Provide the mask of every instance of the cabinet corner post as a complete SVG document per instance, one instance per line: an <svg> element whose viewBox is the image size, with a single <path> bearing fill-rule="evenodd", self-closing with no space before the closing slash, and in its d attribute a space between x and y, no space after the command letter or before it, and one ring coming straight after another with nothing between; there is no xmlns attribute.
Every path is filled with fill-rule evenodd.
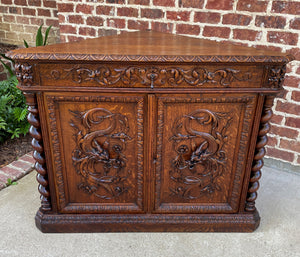
<svg viewBox="0 0 300 257"><path fill-rule="evenodd" d="M49 185L46 164L42 136L40 123L39 112L37 102L36 94L31 92L24 92L24 93L28 107L29 114L28 115L28 120L31 126L29 132L32 137L32 146L34 150L33 156L36 162L35 164L35 168L37 172L37 176L36 178L39 184L38 189L41 195L40 197L41 201L41 211L51 211L51 205L50 198Z"/></svg>
<svg viewBox="0 0 300 257"><path fill-rule="evenodd" d="M267 135L270 129L270 125L269 122L272 117L273 113L271 108L272 108L275 95L266 95L265 98L263 108L258 135L256 144L255 149L255 153L253 161L247 194L245 207L245 211L252 212L256 210L255 203L257 196L257 191L259 187L259 180L261 177L261 170L264 164L263 159L266 151L264 146L266 145L268 140Z"/></svg>

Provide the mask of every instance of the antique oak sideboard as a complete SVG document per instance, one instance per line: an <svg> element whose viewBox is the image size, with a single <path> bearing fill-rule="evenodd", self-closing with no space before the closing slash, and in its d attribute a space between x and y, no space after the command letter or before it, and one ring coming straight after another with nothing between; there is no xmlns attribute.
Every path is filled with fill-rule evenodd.
<svg viewBox="0 0 300 257"><path fill-rule="evenodd" d="M41 206L36 215L36 226L43 232L173 231L252 231L256 229L260 220L255 204L269 127L269 121L272 115L271 109L275 96L281 91L286 64L294 58L287 55L224 43L148 31L126 33L78 42L15 50L8 55L16 61L15 69L20 88L25 94L29 108L30 132L33 138L34 157L36 161L37 179L41 196Z"/></svg>

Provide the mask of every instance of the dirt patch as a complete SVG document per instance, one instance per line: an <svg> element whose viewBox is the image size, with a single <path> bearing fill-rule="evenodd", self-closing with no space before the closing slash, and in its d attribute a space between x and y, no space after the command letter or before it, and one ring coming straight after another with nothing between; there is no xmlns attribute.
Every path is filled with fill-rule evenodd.
<svg viewBox="0 0 300 257"><path fill-rule="evenodd" d="M33 150L31 145L31 141L32 139L29 135L24 136L20 136L20 138L10 139L9 139L0 145L0 167L1 167L5 166L14 161L25 154Z"/></svg>

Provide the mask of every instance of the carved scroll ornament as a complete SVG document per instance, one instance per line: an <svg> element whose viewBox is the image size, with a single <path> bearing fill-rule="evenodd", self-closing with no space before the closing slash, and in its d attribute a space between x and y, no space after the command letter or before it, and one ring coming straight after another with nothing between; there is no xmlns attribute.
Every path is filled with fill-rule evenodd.
<svg viewBox="0 0 300 257"><path fill-rule="evenodd" d="M201 86L207 83L215 84L219 84L224 87L228 87L233 81L250 81L253 75L249 72L243 73L238 70L229 68L219 69L210 72L208 69L199 67L193 67L190 69L185 69L177 67L164 68L156 67L148 67L144 68L132 66L133 67L119 68L113 68L105 66L100 66L96 69L92 69L78 65L70 69L56 70L52 70L48 76L48 79L52 79L56 80L69 78L74 82L79 84L90 81L94 81L102 86L110 86L122 81L123 85L132 86L138 83L153 88L157 86L169 85L174 86L185 83L191 86Z"/></svg>
<svg viewBox="0 0 300 257"><path fill-rule="evenodd" d="M226 154L223 147L227 140L227 131L230 126L232 119L228 113L218 113L203 109L199 109L176 120L173 126L174 135L170 139L173 143L173 149L176 153L175 157L172 161L172 170L170 170L170 178L175 182L174 187L170 188L172 194L184 199L195 199L199 198L204 194L212 194L215 190L222 191L222 176L225 169L226 159ZM204 130L199 130L200 127Z"/></svg>
<svg viewBox="0 0 300 257"><path fill-rule="evenodd" d="M73 164L78 174L82 177L82 181L78 186L79 189L103 199L111 199L119 196L128 191L130 187L126 185L126 178L130 175L130 171L126 167L127 160L124 154L126 147L126 142L132 138L127 134L129 130L128 121L126 117L118 113L113 113L106 109L102 108L96 108L83 112L69 110L76 120L69 123L74 128L75 132L74 139L75 137L76 147L73 151Z"/></svg>

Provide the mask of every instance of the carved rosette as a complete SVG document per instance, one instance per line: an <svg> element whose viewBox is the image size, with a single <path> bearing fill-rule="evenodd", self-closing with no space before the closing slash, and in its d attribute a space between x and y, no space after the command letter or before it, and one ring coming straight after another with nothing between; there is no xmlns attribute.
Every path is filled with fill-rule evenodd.
<svg viewBox="0 0 300 257"><path fill-rule="evenodd" d="M151 87L167 85L173 86L177 86L183 83L197 87L208 83L213 84L219 84L224 87L229 87L233 81L250 81L252 77L252 73L248 72L244 73L239 70L229 68L219 69L210 72L208 69L200 67L192 67L189 69L185 69L178 67L170 67L166 68L158 67L137 67L133 66L124 68L113 68L105 66L100 66L96 69L92 69L78 65L70 69L56 70L51 71L47 78L50 79L56 80L69 78L74 82L79 84L90 81L94 81L101 86L111 86L121 81L125 85L132 86L138 83L142 85Z"/></svg>
<svg viewBox="0 0 300 257"><path fill-rule="evenodd" d="M173 126L174 135L170 139L173 143L173 148L176 153L176 157L172 161L173 170L170 170L170 177L174 183L174 187L170 188L172 194L184 199L195 199L199 198L204 194L211 194L222 189L222 176L224 172L227 158L223 147L227 140L227 131L232 121L232 116L228 113L213 112L209 110L199 109L176 120Z"/></svg>
<svg viewBox="0 0 300 257"><path fill-rule="evenodd" d="M51 209L50 196L48 179L45 160L44 151L41 132L40 127L39 113L37 105L37 102L35 94L29 93L24 93L27 101L29 114L28 115L28 120L31 125L29 132L33 138L32 142L32 146L34 150L33 156L36 161L35 166L37 173L37 180L39 184L38 189L41 195L40 197L41 201L41 211L50 211Z"/></svg>
<svg viewBox="0 0 300 257"><path fill-rule="evenodd" d="M26 63L17 63L16 62L15 67L16 76L19 82L22 86L30 87L33 83L33 72L32 67L30 64Z"/></svg>
<svg viewBox="0 0 300 257"><path fill-rule="evenodd" d="M260 128L258 135L255 152L254 159L252 166L251 174L246 201L245 210L250 212L251 211L255 211L256 209L255 205L255 201L257 197L257 191L259 187L259 180L261 176L261 169L264 163L263 158L265 154L265 150L264 146L266 145L268 140L267 135L270 129L270 125L269 122L273 114L272 107L275 96L266 96L265 99L263 112L261 117Z"/></svg>
<svg viewBox="0 0 300 257"><path fill-rule="evenodd" d="M269 69L268 80L267 86L271 88L278 88L282 87L283 81L284 81L284 77L286 72L286 65L282 66L278 66L272 67Z"/></svg>
<svg viewBox="0 0 300 257"><path fill-rule="evenodd" d="M78 184L78 189L102 199L110 199L118 197L127 192L130 188L126 181L131 172L127 167L127 159L123 152L126 150L127 142L132 139L128 134L129 129L127 116L117 113L113 113L104 108L95 108L82 112L69 110L75 119L70 121L70 124L73 128L75 132L74 137L76 143L76 147L72 153L73 164L77 173L82 177L82 182Z"/></svg>

